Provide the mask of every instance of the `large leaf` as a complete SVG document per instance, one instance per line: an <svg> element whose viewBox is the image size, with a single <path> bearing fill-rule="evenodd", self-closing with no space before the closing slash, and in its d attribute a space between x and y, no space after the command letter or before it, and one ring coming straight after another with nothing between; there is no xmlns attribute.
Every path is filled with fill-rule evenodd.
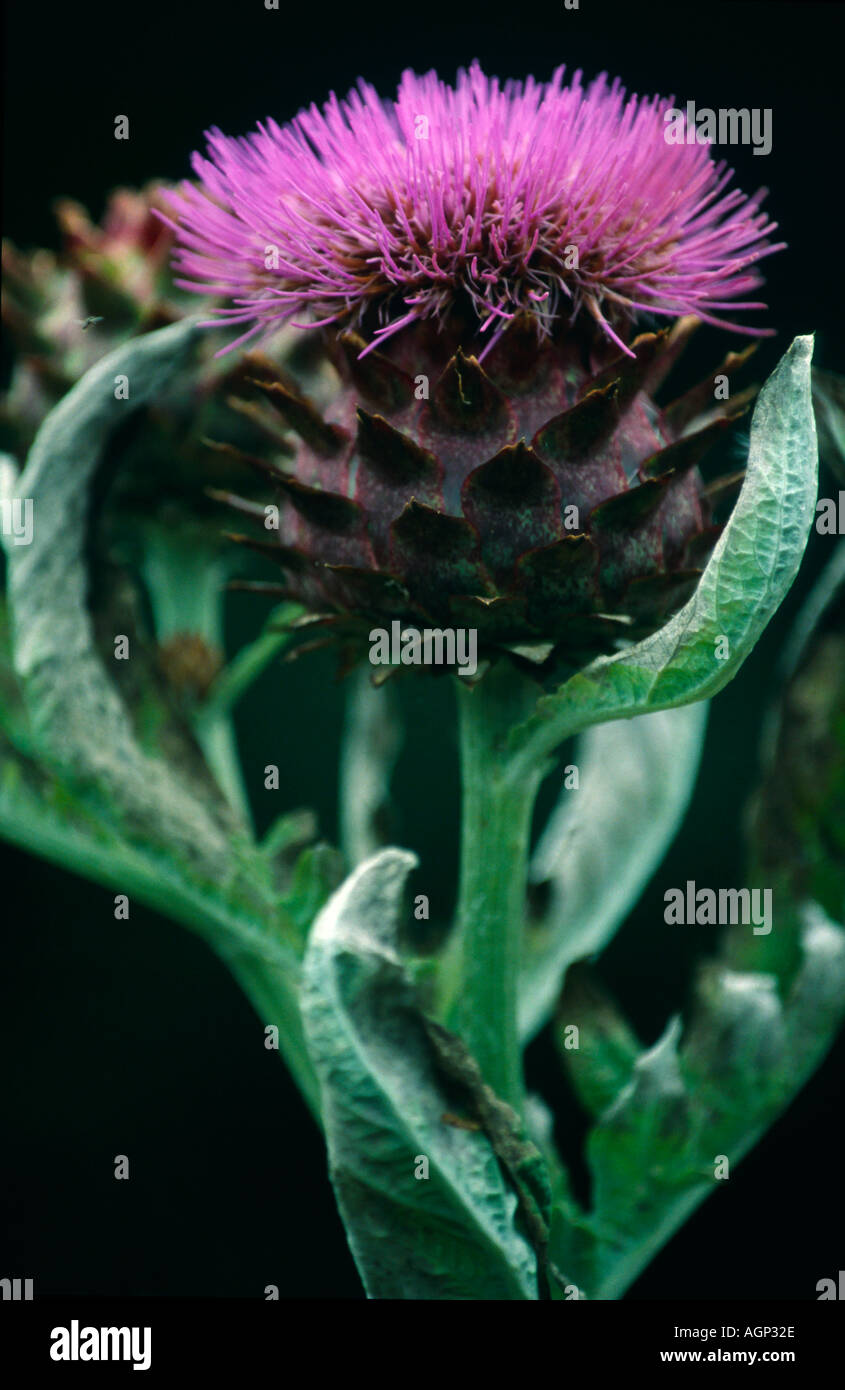
<svg viewBox="0 0 845 1390"><path fill-rule="evenodd" d="M845 1013L845 932L835 921L845 916L845 842L842 837L845 778L845 614L842 555L835 555L800 614L783 663L790 680L764 741L764 775L750 820L751 883L771 890L775 916L771 932L757 937L740 924L727 929L718 959L700 969L693 1012L683 1036L675 1022L657 1047L639 1054L635 1038L607 995L579 967L568 979L558 1023L579 1025L579 1047L570 1049L562 1035L560 1056L579 1097L599 1120L588 1141L588 1161L593 1177L594 1210L584 1215L569 1198L559 1200L552 1227L551 1254L596 1298L618 1298L658 1249L727 1173L723 1158L733 1167L804 1083L826 1052Z"/></svg>
<svg viewBox="0 0 845 1390"><path fill-rule="evenodd" d="M197 324L187 321L134 340L103 359L67 394L42 424L20 477L6 459L0 478L5 495L33 501L35 530L28 546L6 538L11 653L0 652L4 709L0 742L0 832L17 844L149 904L198 931L225 959L254 1001L265 1023L278 1025L280 1047L314 1110L317 1084L304 1047L298 1004L298 925L286 915L276 863L255 844L218 791L191 740L178 738L164 749L141 737L140 721L123 697L117 681L119 662L110 672L98 648L88 604L87 544L91 485L107 445L134 408L153 398L191 346ZM299 903L311 889L315 911L326 895L324 868L313 861L314 872L308 884L309 863L303 865L293 890ZM129 650L135 688L142 686L152 662L140 642Z"/></svg>
<svg viewBox="0 0 845 1390"><path fill-rule="evenodd" d="M542 919L527 932L519 1000L520 1034L527 1041L551 1016L567 969L574 961L597 953L608 943L670 846L693 791L706 723L707 705L703 703L645 716L626 724L612 722L594 727L585 733L573 757L579 771L579 788L564 791L534 854L531 881L547 886L549 897Z"/></svg>
<svg viewBox="0 0 845 1390"><path fill-rule="evenodd" d="M182 852L216 878L225 849L225 820L186 791L162 761L147 757L140 751L125 707L99 656L87 607L88 576L85 561L90 485L110 434L125 421L132 409L153 397L188 348L197 325L190 320L135 340L102 360L59 403L40 428L17 486L18 495L34 501L34 538L30 546L7 545L7 586L13 625L15 669L21 681L34 728L52 759L76 778L94 780L143 833L150 833ZM129 399L115 397L115 378L127 379Z"/></svg>
<svg viewBox="0 0 845 1390"><path fill-rule="evenodd" d="M603 991L584 978L584 968L571 972L558 1022L579 1025L579 1048L561 1047L560 1056L579 1096L599 1120L588 1141L588 1161L593 1173L594 1210L585 1216L570 1200L559 1202L552 1233L551 1252L595 1298L616 1298L700 1201L726 1176L723 1155L733 1167L810 1076L828 1048L845 1014L845 932L837 923L845 914L845 842L842 837L845 772L845 678L841 557L835 556L800 614L785 664L791 678L764 743L764 775L750 820L751 883L772 892L774 919L771 932L758 937L739 924L727 929L718 959L700 969L694 1006L682 1040L676 1024L657 1047L637 1056L636 1039Z"/></svg>
<svg viewBox="0 0 845 1390"><path fill-rule="evenodd" d="M680 1019L672 1020L660 1042L635 1059L623 1087L588 1136L587 1157L592 1176L593 1210L586 1216L561 1202L553 1221L551 1252L593 1299L617 1299L693 1210L723 1181L819 1064L845 1012L845 932L828 920L817 906L804 909L799 945L800 970L783 1000L774 977L759 971L740 973L716 961L702 969L693 1016L682 1040ZM580 1092L597 1094L608 1076L606 1055L584 1048L562 1054L571 1073L581 1069L595 1074L578 1082ZM599 1031L608 1037L606 1020Z"/></svg>
<svg viewBox="0 0 845 1390"><path fill-rule="evenodd" d="M760 393L753 415L746 478L735 507L690 601L658 632L617 655L598 660L566 682L559 691L540 700L535 713L511 734L511 744L527 766L545 757L566 738L595 723L669 708L712 696L732 679L758 640L795 578L813 519L817 482L817 445L810 390L811 336L797 337Z"/></svg>
<svg viewBox="0 0 845 1390"><path fill-rule="evenodd" d="M462 1104L440 1062L396 949L397 917L404 879L417 860L406 852L388 848L361 865L331 899L315 923L303 969L303 1012L308 1043L320 1081L331 1176L355 1260L370 1296L451 1299L529 1299L537 1297L537 1258L517 1225L517 1200L488 1139L470 1120L455 1125L453 1113Z"/></svg>

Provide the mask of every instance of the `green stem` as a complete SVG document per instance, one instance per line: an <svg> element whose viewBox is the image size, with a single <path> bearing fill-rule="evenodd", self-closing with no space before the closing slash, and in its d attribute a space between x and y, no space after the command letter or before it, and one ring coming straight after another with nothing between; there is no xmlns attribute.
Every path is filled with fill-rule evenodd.
<svg viewBox="0 0 845 1390"><path fill-rule="evenodd" d="M205 702L205 708L218 715L229 714L242 696L269 664L291 642L291 633L286 626L303 611L299 605L290 603L278 606L271 614L259 636L236 654L215 680Z"/></svg>
<svg viewBox="0 0 845 1390"><path fill-rule="evenodd" d="M536 689L529 680L504 663L490 672L474 689L458 684L463 789L460 881L457 924L444 964L442 1010L450 1027L457 1031L476 1059L486 1081L502 1099L521 1110L523 1100L522 1070L517 1024L517 995L524 926L527 864L533 807L545 769L542 764L516 777L505 747L508 732L536 699Z"/></svg>
<svg viewBox="0 0 845 1390"><path fill-rule="evenodd" d="M159 523L142 523L144 536L143 576L154 612L157 642L162 643L179 633L196 632L212 647L223 648L223 592L231 561L198 530L194 535L192 544L186 543L186 537ZM193 730L209 768L233 811L248 829L252 829L251 813L228 703L210 703L196 707L191 716Z"/></svg>
<svg viewBox="0 0 845 1390"><path fill-rule="evenodd" d="M249 801L244 781L235 734L228 716L204 711L201 707L194 715L192 722L193 731L204 757L231 809L237 814L244 826L252 832L253 826Z"/></svg>

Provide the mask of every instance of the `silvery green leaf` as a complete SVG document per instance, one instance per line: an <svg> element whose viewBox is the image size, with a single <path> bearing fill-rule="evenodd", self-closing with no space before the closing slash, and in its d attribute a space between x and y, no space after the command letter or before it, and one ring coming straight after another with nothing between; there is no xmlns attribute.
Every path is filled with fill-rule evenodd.
<svg viewBox="0 0 845 1390"><path fill-rule="evenodd" d="M34 528L30 545L7 544L7 585L14 637L14 661L34 727L53 760L75 778L94 781L142 829L155 834L215 876L225 848L225 826L196 798L187 793L163 762L145 756L138 747L126 709L96 650L87 603L88 577L85 557L90 485L108 438L134 408L150 399L187 352L197 325L190 319L136 339L105 357L67 393L42 424L16 486L18 496L33 500ZM119 377L128 381L129 398L115 398L115 381Z"/></svg>
<svg viewBox="0 0 845 1390"><path fill-rule="evenodd" d="M565 1219L553 1224L552 1257L567 1267L590 1299L614 1299L621 1293L709 1190L708 1177L696 1168L694 1116L679 1065L680 1019L674 1018L659 1041L636 1059L631 1077L587 1137L587 1159L592 1174L593 1210L581 1225Z"/></svg>
<svg viewBox="0 0 845 1390"><path fill-rule="evenodd" d="M698 768L707 715L705 702L638 718L629 723L613 722L591 728L582 737L573 757L579 772L579 787L564 791L535 851L530 876L533 883L547 885L549 897L542 919L530 927L526 937L519 1003L520 1032L526 1041L550 1018L568 965L604 949L667 851L689 802Z"/></svg>
<svg viewBox="0 0 845 1390"><path fill-rule="evenodd" d="M298 1006L298 967L293 926L286 918L269 865L217 791L205 768L195 777L187 750L184 764L142 746L130 712L96 645L88 605L87 543L90 487L108 440L134 408L154 398L187 353L198 328L194 319L136 338L103 358L65 395L39 428L24 469L17 477L6 461L0 480L4 496L32 501L34 524L30 544L16 544L13 536L4 536L12 636L9 677L17 703L0 750L0 832L10 841L132 896L198 931L223 956L267 1023L280 1027L279 1046L310 1104L316 1111L316 1082L305 1051ZM134 658L143 670L144 654L137 650Z"/></svg>
<svg viewBox="0 0 845 1390"><path fill-rule="evenodd" d="M790 991L785 1012L785 1023L792 1075L796 1083L801 1084L821 1061L845 1015L845 929L831 920L818 904L809 901L802 908L802 965Z"/></svg>
<svg viewBox="0 0 845 1390"><path fill-rule="evenodd" d="M0 452L0 500L11 501L17 494L17 481L19 474L17 462L13 456L4 452Z"/></svg>
<svg viewBox="0 0 845 1390"><path fill-rule="evenodd" d="M787 1055L783 1008L775 977L760 971L736 971L718 961L705 964L699 971L693 1015L683 1045L684 1064L702 1121L702 1127L716 1153L723 1145L736 1145L744 1134L743 1152L785 1088L791 1067ZM730 1157L739 1157L736 1147Z"/></svg>
<svg viewBox="0 0 845 1390"><path fill-rule="evenodd" d="M369 1295L376 1298L531 1299L537 1296L536 1256L516 1225L517 1202L485 1133L448 1122L458 1102L438 1062L396 947L397 919L404 880L417 860L406 852L388 848L359 866L329 901L313 927L303 969L303 1012L309 1049L320 1081L331 1176L352 1251Z"/></svg>
<svg viewBox="0 0 845 1390"><path fill-rule="evenodd" d="M732 514L688 603L658 632L618 654L599 659L567 681L556 693L541 699L534 714L511 734L511 745L526 764L543 759L566 738L595 723L675 707L712 696L732 679L757 641L795 579L813 519L817 482L817 445L810 391L811 336L797 337L761 391L753 413L746 478Z"/></svg>
<svg viewBox="0 0 845 1390"><path fill-rule="evenodd" d="M725 963L730 953L730 935L743 928L730 928L720 959L705 965L699 973L695 1002L682 1049L682 1066L702 1135L708 1139L710 1161L718 1150L737 1162L787 1102L797 1093L827 1050L845 1014L845 932L829 920L818 904L808 902L801 908L796 949L798 968L790 982L782 982L761 970L737 970ZM776 917L772 934L792 929Z"/></svg>
<svg viewBox="0 0 845 1390"><path fill-rule="evenodd" d="M565 1202L559 1203L552 1225L551 1255L595 1299L617 1299L677 1229L738 1163L802 1086L826 1052L845 1013L845 931L833 924L816 904L808 904L803 911L799 971L783 999L775 977L760 971L735 971L720 958L700 970L692 1016L682 1033L679 1019L673 1020L659 1042L632 1062L625 1056L618 1075L628 1077L587 1138L587 1159L592 1174L593 1210L585 1215ZM580 1067L595 1072L596 1058L589 1050L590 1036L602 1033L602 1019L588 1019L581 1032L588 1047L566 1054L570 1076Z"/></svg>

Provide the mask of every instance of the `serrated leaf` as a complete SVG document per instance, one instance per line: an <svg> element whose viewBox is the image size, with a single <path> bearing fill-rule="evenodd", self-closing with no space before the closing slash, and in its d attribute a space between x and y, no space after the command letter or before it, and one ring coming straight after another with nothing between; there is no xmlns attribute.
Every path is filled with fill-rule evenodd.
<svg viewBox="0 0 845 1390"><path fill-rule="evenodd" d="M314 926L303 969L303 1011L309 1047L320 1081L332 1181L355 1259L370 1297L461 1299L531 1299L537 1296L536 1256L516 1226L517 1200L484 1133L449 1118L460 1100L451 1091L417 1006L415 994L396 950L397 915L404 879L417 860L406 852L388 848L361 865L330 900ZM417 1177L424 1159L429 1176Z"/></svg>
<svg viewBox="0 0 845 1390"><path fill-rule="evenodd" d="M780 1110L796 1094L826 1051L845 1014L845 931L830 921L818 905L807 903L801 911L796 948L799 965L787 990L779 989L777 978L762 971L737 971L725 963L730 944L730 932L719 961L707 964L700 973L692 1017L681 1051L681 1064L706 1150L702 1155L711 1162L716 1152L725 1152L733 1163L743 1155ZM773 933L783 928L776 917Z"/></svg>
<svg viewBox="0 0 845 1390"><path fill-rule="evenodd" d="M679 1065L677 1051L681 1030L680 1018L672 1018L659 1042L636 1058L631 1079L607 1109L589 1137L588 1152L593 1175L593 1191L595 1207L603 1228L608 1231L615 1224L626 1239L640 1226L651 1225L653 1209L661 1203L661 1190L687 1178L693 1131L690 1106Z"/></svg>
<svg viewBox="0 0 845 1390"><path fill-rule="evenodd" d="M774 976L758 971L737 972L718 962L710 962L700 970L692 1021L684 1042L683 1062L699 1115L714 1154L727 1145L737 1145L740 1136L764 1121L787 1086L790 1072L782 1005Z"/></svg>
<svg viewBox="0 0 845 1390"><path fill-rule="evenodd" d="M544 758L567 737L598 722L634 716L711 697L734 677L792 584L801 561L813 517L817 482L817 444L810 392L811 336L797 337L761 391L753 414L746 478L738 500L691 599L661 630L618 655L599 659L566 682L557 693L540 699L535 714L511 733L511 746L526 763Z"/></svg>
<svg viewBox="0 0 845 1390"><path fill-rule="evenodd" d="M684 1145L673 1158L659 1134L649 1137L632 1111L629 1130L617 1128L636 1093L623 1086L614 1110L616 1133L603 1115L590 1143L596 1206L587 1216L559 1201L552 1224L551 1254L597 1297L618 1298L658 1249L714 1187L716 1161L738 1162L800 1089L824 1055L845 1015L845 932L828 914L844 915L842 828L843 714L842 605L836 601L843 579L842 558L836 555L801 612L783 663L790 678L779 721L771 726L765 741L766 777L757 795L750 829L753 858L751 883L772 893L773 922L770 933L757 936L738 923L724 933L719 958L700 969L694 1003L681 1045L675 1049L674 1085L683 1084L679 1129ZM582 999L584 1051L564 1053L566 1063L579 1091L586 1100L599 1100L621 1057L620 1080L628 1065L624 1021L606 1019L603 1000ZM643 1200L641 1176L657 1163L657 1176Z"/></svg>
<svg viewBox="0 0 845 1390"><path fill-rule="evenodd" d="M660 1041L637 1058L630 1079L590 1133L586 1153L593 1180L593 1210L584 1220L562 1208L552 1228L552 1258L564 1262L591 1299L617 1298L668 1237L708 1192L712 1182L700 1168L696 1147L695 1117L681 1072L678 1055L680 1019L671 1020Z"/></svg>
<svg viewBox="0 0 845 1390"><path fill-rule="evenodd" d="M624 724L612 722L589 729L576 748L574 761L579 770L579 788L564 791L534 854L530 876L533 883L548 885L549 901L542 918L527 932L520 987L519 1020L521 1037L527 1041L551 1017L567 968L576 960L592 956L606 946L670 846L693 791L706 724L707 708L704 702L690 707L660 712Z"/></svg>
<svg viewBox="0 0 845 1390"><path fill-rule="evenodd" d="M637 1057L631 1075L588 1136L587 1157L593 1180L593 1210L585 1216L563 1201L557 1205L550 1244L551 1257L569 1270L592 1298L617 1298L673 1233L718 1184L717 1170L738 1163L806 1080L827 1049L845 1012L845 934L814 905L805 909L800 944L801 966L784 1002L772 976L759 971L737 972L721 961L708 963L700 973L693 1015L681 1041L680 1020L673 1020L656 1046ZM571 1073L582 1059L574 1052L566 1058ZM600 1018L588 1020L587 1034L601 1030Z"/></svg>

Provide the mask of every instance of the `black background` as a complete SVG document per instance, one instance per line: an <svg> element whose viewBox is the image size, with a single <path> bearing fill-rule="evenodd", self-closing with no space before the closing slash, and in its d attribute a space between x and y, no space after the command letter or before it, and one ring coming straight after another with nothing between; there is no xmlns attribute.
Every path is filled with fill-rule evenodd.
<svg viewBox="0 0 845 1390"><path fill-rule="evenodd" d="M843 8L812 4L619 5L583 0L581 7L402 4L265 9L262 0L219 3L23 4L7 12L4 232L20 246L57 245L50 201L69 194L99 215L110 187L183 177L208 125L242 134L268 113L281 120L363 75L388 95L406 65L448 77L474 57L498 76L548 76L557 64L620 75L632 91L673 93L700 106L772 108L774 147L766 159L740 147L726 152L743 188L770 187L769 209L790 249L766 262L768 321L780 332L761 348L759 375L767 374L796 332L817 331L816 363L843 371L841 155ZM219 962L187 932L133 904L130 922L114 923L112 894L2 846L4 1139L0 1161L0 1275L33 1276L38 1293L262 1296L265 1284L278 1284L282 1297L361 1297L328 1186L322 1141L277 1057L263 1048L263 1027ZM643 1274L629 1299L815 1298L815 1284L844 1264L838 1086L845 1049L841 1044L779 1123ZM603 959L603 970L645 1043L652 1043L687 995L693 961L713 940L707 929L664 926L662 888L686 880L725 885L742 881L742 812L754 783L762 711L776 688L776 663L796 610L832 543L814 535L800 579L739 677L715 702L695 801L667 861ZM315 805L326 837L335 836L336 765L343 693L317 660L266 674L239 711L244 759L261 829L286 806ZM446 690L419 688L407 699L411 736L398 775L402 813L399 840L420 852L419 887L445 919L454 885L458 798L452 716ZM583 1119L565 1092L549 1042L541 1037L528 1054L529 1079L562 1114L558 1137L567 1155L576 1149ZM233 646L257 628L263 615L240 596L230 614ZM261 788L260 771L271 760L283 767L284 792L275 797ZM697 351L708 366L727 343L707 329ZM130 1156L131 1181L113 1180L116 1153ZM130 141L112 138L116 114L130 116Z"/></svg>

